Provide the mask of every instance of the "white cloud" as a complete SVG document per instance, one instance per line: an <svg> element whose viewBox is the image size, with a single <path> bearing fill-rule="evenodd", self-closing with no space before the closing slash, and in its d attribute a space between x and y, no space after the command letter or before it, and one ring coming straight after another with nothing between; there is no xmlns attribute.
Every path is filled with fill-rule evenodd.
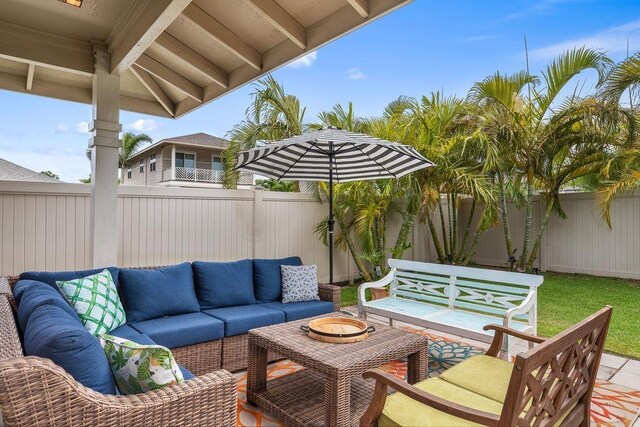
<svg viewBox="0 0 640 427"><path fill-rule="evenodd" d="M566 40L537 49L530 51L530 58L538 60L547 60L553 58L566 51L574 48L584 46L604 51L610 54L623 53L627 51L627 42L629 42L629 48L632 52L640 49L640 20L636 20L620 26L613 27L597 33L588 36Z"/></svg>
<svg viewBox="0 0 640 427"><path fill-rule="evenodd" d="M303 56L288 64L287 67L294 68L300 68L309 67L316 61L317 57L317 51L313 51Z"/></svg>
<svg viewBox="0 0 640 427"><path fill-rule="evenodd" d="M528 8L524 10L510 14L504 17L504 20L512 20L535 14L547 13L551 12L555 10L555 6L564 3L580 2L585 0L542 0L534 3Z"/></svg>
<svg viewBox="0 0 640 427"><path fill-rule="evenodd" d="M155 130L159 128L160 124L156 121L152 119L139 119L135 121L126 125L125 129L140 132L150 132Z"/></svg>
<svg viewBox="0 0 640 427"><path fill-rule="evenodd" d="M84 121L76 123L75 128L76 132L82 134L89 134L89 123Z"/></svg>
<svg viewBox="0 0 640 427"><path fill-rule="evenodd" d="M58 124L55 129L54 132L54 134L61 134L66 133L69 131L69 127L65 124Z"/></svg>
<svg viewBox="0 0 640 427"><path fill-rule="evenodd" d="M348 69L346 74L348 79L357 80L365 79L366 77L364 73L359 69L359 68L356 67Z"/></svg>

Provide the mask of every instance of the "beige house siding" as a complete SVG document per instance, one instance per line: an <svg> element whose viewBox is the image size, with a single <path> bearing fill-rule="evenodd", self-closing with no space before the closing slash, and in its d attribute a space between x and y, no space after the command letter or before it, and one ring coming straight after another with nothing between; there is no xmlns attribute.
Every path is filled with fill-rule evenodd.
<svg viewBox="0 0 640 427"><path fill-rule="evenodd" d="M127 169L125 167L123 185L145 186L157 186L163 181L169 180L169 178L163 179L163 175L164 171L170 169L172 165L172 150L173 144L168 143L154 151L145 152L143 156L133 157L129 164L131 168L131 178L128 178ZM196 163L196 168L203 169L212 169L212 157L222 157L223 149L213 148L205 148L189 146L182 146L176 143L176 153L187 153L195 155ZM154 152L156 155L156 171L151 172L150 167L151 156ZM143 174L139 171L141 158L144 162L144 167ZM170 176L170 171L166 171L166 175Z"/></svg>

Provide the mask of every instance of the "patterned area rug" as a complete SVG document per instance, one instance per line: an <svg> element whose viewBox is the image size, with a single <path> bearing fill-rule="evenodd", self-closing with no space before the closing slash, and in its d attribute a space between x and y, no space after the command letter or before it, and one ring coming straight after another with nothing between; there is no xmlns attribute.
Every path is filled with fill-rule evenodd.
<svg viewBox="0 0 640 427"><path fill-rule="evenodd" d="M591 419L591 425L599 427L610 426L631 426L640 412L640 391L635 390L605 381L597 381L592 398ZM429 376L433 377L466 358L483 352L481 349L464 344L451 341L445 338L429 335L421 331L413 331L430 336L429 361ZM246 402L246 371L236 374L238 390L238 421L237 426L248 427L252 426L261 427L284 426L281 422ZM268 379L278 378L303 369L300 365L284 360L268 366ZM405 361L398 360L383 366L382 369L404 380L407 370Z"/></svg>

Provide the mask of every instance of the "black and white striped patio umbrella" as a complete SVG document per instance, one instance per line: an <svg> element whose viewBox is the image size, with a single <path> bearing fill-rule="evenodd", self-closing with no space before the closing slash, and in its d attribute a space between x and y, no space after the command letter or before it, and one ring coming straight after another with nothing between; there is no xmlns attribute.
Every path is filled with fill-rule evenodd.
<svg viewBox="0 0 640 427"><path fill-rule="evenodd" d="M236 170L241 170L279 180L310 181L323 181L329 183L329 238L330 260L330 282L333 283L333 184L354 181L384 179L396 179L412 172L434 165L412 147L376 138L366 135L333 128L329 128L308 133L256 148L240 152L237 157Z"/></svg>

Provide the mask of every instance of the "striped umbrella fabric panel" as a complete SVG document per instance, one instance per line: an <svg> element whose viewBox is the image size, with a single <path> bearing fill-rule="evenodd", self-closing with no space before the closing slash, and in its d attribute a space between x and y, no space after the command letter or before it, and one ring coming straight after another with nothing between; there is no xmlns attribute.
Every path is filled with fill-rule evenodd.
<svg viewBox="0 0 640 427"><path fill-rule="evenodd" d="M242 170L275 179L310 181L329 181L329 155L332 145L334 151L333 178L335 182L344 182L375 179L399 178L407 174L434 165L412 147L375 138L367 135L354 133L336 129L326 129L293 137L277 143L267 145L239 153L236 169Z"/></svg>

